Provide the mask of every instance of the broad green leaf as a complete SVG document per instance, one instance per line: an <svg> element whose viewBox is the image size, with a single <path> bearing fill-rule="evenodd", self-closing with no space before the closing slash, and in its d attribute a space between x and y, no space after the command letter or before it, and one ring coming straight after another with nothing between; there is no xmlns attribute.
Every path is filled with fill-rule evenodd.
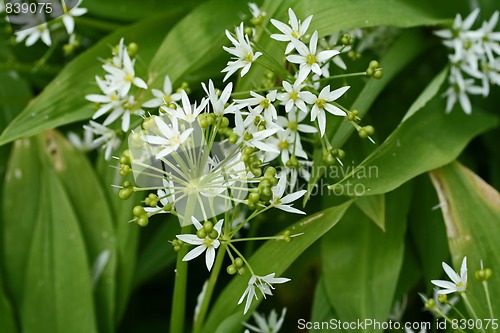
<svg viewBox="0 0 500 333"><path fill-rule="evenodd" d="M447 65L442 71L438 73L435 77L424 90L410 107L404 117L402 121L403 122L412 116L416 112L423 108L439 91L447 76L449 71L449 67Z"/></svg>
<svg viewBox="0 0 500 333"><path fill-rule="evenodd" d="M331 3L320 0L306 0L302 1L297 1L293 7L296 12L298 18L304 18L312 14L315 16L311 24L311 30L318 30L320 34L324 35L346 29L384 25L400 27L411 27L425 25L435 25L448 21L443 18L442 13L436 11L430 2L415 0L397 1L393 1L389 4L384 0L367 0L361 1L337 0Z"/></svg>
<svg viewBox="0 0 500 333"><path fill-rule="evenodd" d="M410 188L404 187L387 194L386 232L382 231L370 221L359 209L352 207L344 216L341 223L323 237L321 241L322 251L323 275L328 298L340 320L345 322L368 318L382 322L388 318L392 305L400 270L403 262L407 212L409 207L410 199ZM371 327L367 331L374 332L381 331ZM353 332L359 330L348 330Z"/></svg>
<svg viewBox="0 0 500 333"><path fill-rule="evenodd" d="M111 46L118 44L119 40L123 37L127 43L136 42L139 47L139 58L135 69L140 73L140 69L149 63L166 33L175 22L175 18L181 15L177 10L160 16L150 17L138 23L116 31L82 54L66 66L60 73L43 91L38 97L31 102L15 120L11 122L0 137L0 145L22 137L30 136L55 127L85 119L90 119L94 112L93 105L85 99L86 94L98 93L99 89L95 82L95 76L103 74L102 62L97 59L108 58L111 54Z"/></svg>
<svg viewBox="0 0 500 333"><path fill-rule="evenodd" d="M139 254L134 279L134 284L139 285L176 262L177 254L170 243L180 231L178 220L178 218L172 215L165 214L163 218L160 220L161 226L153 226L156 228L153 237L146 242L144 248Z"/></svg>
<svg viewBox="0 0 500 333"><path fill-rule="evenodd" d="M449 252L448 245L446 241L446 232L442 216L439 205L439 201L434 189L427 175L421 175L415 179L415 184L412 203L409 216L409 229L411 232L411 236L415 245L420 267L426 284L428 294L430 294L434 286L429 282L439 276L442 270L441 262L446 261L449 256Z"/></svg>
<svg viewBox="0 0 500 333"><path fill-rule="evenodd" d="M7 125L22 109L27 104L31 94L30 88L26 82L15 72L0 72L0 131L2 131ZM2 332L9 333L18 332L13 301L10 297L13 297L12 293L7 293L6 268L5 262L2 257L0 268L0 328L2 328ZM0 146L0 207L3 207L2 201L4 177L6 171L8 158L10 154L11 145ZM6 248L4 245L4 219L6 214L0 213L0 253L5 253ZM3 51L8 49L2 45L2 51L0 51L0 58L3 58ZM3 44L2 36L0 36L1 43Z"/></svg>
<svg viewBox="0 0 500 333"><path fill-rule="evenodd" d="M367 196L360 197L356 202L356 204L360 210L376 224L381 230L385 231L385 218L386 206L385 197L384 193L379 195Z"/></svg>
<svg viewBox="0 0 500 333"><path fill-rule="evenodd" d="M133 0L108 0L104 1L94 0L86 0L82 6L89 10L88 15L121 21L136 21L144 18L153 16L161 12L167 12L178 11L180 7L184 10L192 7L201 0L189 0L181 2L158 0L139 1Z"/></svg>
<svg viewBox="0 0 500 333"><path fill-rule="evenodd" d="M45 156L49 164L55 171L62 184L76 214L86 247L90 265L95 265L99 257L104 253L105 263L104 269L98 276L94 286L96 310L99 328L99 332L115 332L115 283L117 252L115 235L110 204L94 171L86 156L75 148L56 131L46 132L42 137Z"/></svg>
<svg viewBox="0 0 500 333"><path fill-rule="evenodd" d="M77 332L86 333L97 332L93 305L90 275L84 241L78 225L78 219L60 181L54 171L49 168L42 171L43 176L39 193L40 207L36 219L32 221L34 230L29 251L29 255L24 283L25 288L21 311L21 324L24 333L54 333Z"/></svg>
<svg viewBox="0 0 500 333"><path fill-rule="evenodd" d="M444 218L453 264L458 270L464 256L467 256L469 277L468 289L480 302L486 308L482 285L474 277L474 272L480 269L480 261L482 260L485 266L492 269L494 273L488 282L493 308L497 314L500 308L500 299L496 296L500 295L500 274L496 273L500 265L500 248L499 244L500 226L500 194L477 175L459 163L455 162L430 172L431 178L439 198L441 210Z"/></svg>
<svg viewBox="0 0 500 333"><path fill-rule="evenodd" d="M331 186L331 188L341 188L363 186L367 195L371 195L389 192L414 177L422 173L442 166L454 160L466 146L469 141L477 135L495 127L499 119L492 115L479 112L475 110L471 115L467 115L462 112L454 112L446 114L443 106L444 100L437 96L422 109L406 121L400 124L396 130L388 137L384 143L380 146L346 177L341 181ZM371 168L377 168L376 177L358 177Z"/></svg>
<svg viewBox="0 0 500 333"><path fill-rule="evenodd" d="M416 58L420 54L426 49L427 45L424 37L420 32L414 31L407 31L399 37L386 54L380 61L384 71L384 75L382 79L378 80L371 79L366 84L353 104L351 109L357 109L360 113L360 118L366 115L373 103L395 76ZM327 128L326 134L331 140L332 147L342 147L355 130L351 123L344 121L336 128ZM324 168L318 167L322 165L322 149L315 149L314 156L314 165L308 187L308 192L304 198L304 204L308 201L310 193L320 178L323 176Z"/></svg>
<svg viewBox="0 0 500 333"><path fill-rule="evenodd" d="M42 176L40 172L42 166L35 141L31 139L23 139L15 142L10 156L3 189L2 205L3 255L2 261L5 271L5 283L8 289L12 294L16 308L20 305L24 292L24 281L22 277L26 276L26 269L32 241L35 223L41 207L38 197L41 192L41 182Z"/></svg>
<svg viewBox="0 0 500 333"><path fill-rule="evenodd" d="M0 328L2 328L2 332L7 333L14 333L18 332L17 325L16 327L16 322L12 305L4 290L3 280L2 276L2 272L0 270Z"/></svg>
<svg viewBox="0 0 500 333"><path fill-rule="evenodd" d="M295 237L292 242L286 243L273 240L268 241L258 249L250 259L250 264L256 275L265 275L273 272L276 273L276 277L280 276L293 262L296 258L325 233L333 227L342 217L353 201L351 200L338 206L332 207L299 221L287 229L293 234L305 233L299 237ZM215 332L219 333L228 332L233 332L239 328L239 326L234 327L225 326L223 331L219 325L225 318L239 312L240 318L239 322L235 320L236 325L240 325L244 318L243 312L244 304L237 306L237 303L247 286L250 276L248 275L235 277L220 294L215 304L211 307L210 314L203 328L202 332ZM247 316L254 310L262 299L260 296L259 300L254 300Z"/></svg>
<svg viewBox="0 0 500 333"><path fill-rule="evenodd" d="M168 74L173 83L183 79L186 74L194 67L198 67L212 60L215 56L223 54L222 46L229 43L224 33L225 29L232 31L234 26L238 25L241 20L241 15L248 11L247 2L218 0L212 0L199 6L181 20L169 33L159 48L149 67L149 71L154 85L162 86L164 77ZM220 72L223 68L214 69L214 73ZM216 12L217 15L207 14Z"/></svg>
<svg viewBox="0 0 500 333"><path fill-rule="evenodd" d="M325 285L325 280L323 275L318 281L315 289L310 321L313 322L320 322L329 321L336 317L333 308L332 308L327 296L327 291ZM326 330L316 329L314 327L308 332L321 333L326 332ZM301 325L300 318L297 324L299 330Z"/></svg>
<svg viewBox="0 0 500 333"><path fill-rule="evenodd" d="M32 95L31 90L27 83L15 72L0 72L0 132L4 130L7 125L12 121L27 104ZM10 147L4 146L0 146L0 161L7 161ZM0 163L0 183L2 183L6 165L6 163Z"/></svg>

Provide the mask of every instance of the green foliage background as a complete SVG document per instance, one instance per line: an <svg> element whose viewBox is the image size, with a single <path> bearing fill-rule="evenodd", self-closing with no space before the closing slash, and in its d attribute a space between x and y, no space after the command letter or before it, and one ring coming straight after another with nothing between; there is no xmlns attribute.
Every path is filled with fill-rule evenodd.
<svg viewBox="0 0 500 333"><path fill-rule="evenodd" d="M254 267L266 267L293 280L277 288L277 296L265 302L259 310L288 306L285 332L295 332L298 318L318 320L370 318L385 322L395 302L408 294L409 307L404 320L429 320L421 311L417 292L431 293L430 279L442 278L441 261L459 265L464 255L468 255L471 293L482 301L481 285L471 277L481 260L495 272L490 283L494 309L500 314L500 175L498 115L499 89L495 86L488 99L473 99L474 113L468 117L457 107L447 115L441 95L446 84L446 52L431 32L438 24L449 24L457 12L467 15L470 10L468 1L392 0L305 0L299 1L269 0L261 4L267 13L264 25L272 17L284 21L289 6L302 18L314 14L311 26L323 36L343 29L388 25L402 28L401 34L380 60L385 75L381 81L353 79L346 104L359 109L377 128L377 146L367 145L353 134L353 128L338 118L329 119L327 134L334 147L343 147L357 169L342 178L314 173L308 188L312 191L322 175L338 194L357 184L366 188L366 196L352 198L325 193L305 199L308 216L301 220L272 212L251 227L270 235L288 227L305 234L286 245L271 241L245 250ZM45 48L37 44L29 54L22 45L12 45L5 30L0 33L0 208L0 331L4 333L110 332L167 331L176 254L169 242L180 231L175 217L155 221L143 230L130 223L132 207L142 198L119 199L111 185L121 183L116 169L111 168L101 153L85 155L72 146L62 133L77 128L95 112L84 96L95 91L93 80L101 65L97 58L108 56L110 47L123 38L140 46L138 65L150 87L160 88L167 73L176 86L185 80L198 90L200 81L221 80L220 70L226 62L224 30L236 26L247 11L247 2L222 0L196 1L84 0L89 13L76 22L88 49L70 59L55 59L35 72L30 69ZM242 321L248 318L236 303L244 289L247 277L228 279L224 275L202 332L243 332ZM206 275L199 272L189 279L187 327L191 325L192 310ZM264 73L256 67L237 84L237 90L247 91ZM495 0L479 1L482 19L489 18L498 5ZM378 170L377 177L356 178L356 171L373 166ZM271 54L278 52L270 43L262 47ZM108 262L100 271L97 264L104 255ZM321 163L321 147L317 148L315 163ZM440 202L440 210L431 209Z"/></svg>

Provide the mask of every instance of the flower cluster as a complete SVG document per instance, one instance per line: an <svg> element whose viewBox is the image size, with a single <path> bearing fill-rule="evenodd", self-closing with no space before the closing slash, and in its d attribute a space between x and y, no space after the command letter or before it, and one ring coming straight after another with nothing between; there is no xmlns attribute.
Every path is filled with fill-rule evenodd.
<svg viewBox="0 0 500 333"><path fill-rule="evenodd" d="M61 21L68 35L70 35L70 43L67 45L77 45L76 35L74 35L75 22L73 17L78 17L87 13L87 9L79 7L82 1L83 0L79 0L77 4L72 8L68 8L64 1L56 1L50 2L52 10L51 11L51 15L58 15L62 13L56 20L47 23L43 11L38 11L35 13L28 12L17 16L9 16L9 22L22 26L21 30L15 33L17 42L25 41L25 45L29 47L34 44L39 40L49 46L52 44L51 32L58 29L59 22Z"/></svg>
<svg viewBox="0 0 500 333"><path fill-rule="evenodd" d="M113 50L113 57L105 62L102 67L106 73L103 77L96 76L96 81L97 85L101 91L101 94L89 94L85 98L89 101L96 103L97 109L92 118L94 120L107 115L102 124L90 120L89 126L84 126L86 132L90 132L97 136L89 148L95 148L101 145L105 152L106 159L110 158L112 153L119 145L121 141L119 131L110 127L111 124L120 119L121 124L120 129L125 133L129 131L132 116L141 116L145 113L138 106L136 102L135 95L131 90L133 86L140 89L147 89L147 83L135 74L135 60L132 56L137 52L137 46L133 43L126 46L122 38L119 43ZM78 146L78 140L72 135L74 143ZM84 136L89 137L86 133Z"/></svg>
<svg viewBox="0 0 500 333"><path fill-rule="evenodd" d="M493 31L498 23L499 13L497 10L488 21L484 21L480 29L472 30L472 27L479 14L479 9L476 9L464 19L458 13L455 19L452 28L436 31L435 34L444 39L443 44L453 51L449 56L451 67L449 78L450 87L444 94L447 98L447 103L446 112L450 112L457 100L466 114L470 114L472 110L469 95L479 95L488 96L490 91L490 84L496 85L500 85L500 32Z"/></svg>
<svg viewBox="0 0 500 333"><path fill-rule="evenodd" d="M300 171L311 165L310 156L304 147L315 140L322 143L326 155L331 157L328 164L342 159L343 151L331 147L327 135L327 115L344 117L356 127L361 136L367 137L374 132L371 126L360 127L357 111L345 108L338 102L350 87L346 85L336 87L323 83L333 81L329 68L330 62L345 70L346 64L338 59L354 42L347 34L325 42L315 30L309 38L307 31L312 15L301 22L290 8L288 24L272 19L272 24L281 32L270 36L274 40L287 43L281 60L268 63L264 48L261 52L254 51L258 39L250 39L249 33L254 34L266 14L253 5L251 9L255 28L247 29L243 23L236 27L235 34L225 31L232 47L223 47L232 58L223 70L225 82L239 70L243 76L249 73L254 63L259 63L272 70L271 75L265 75L272 84L242 92L235 92L233 82L218 90L212 80L202 85L204 96L195 101L187 89L173 90L170 78L165 76L163 90L152 89L153 98L141 105L146 111L126 106L134 103L133 94L128 94L132 86L147 90L146 83L135 75L134 62L121 42L113 59L102 67L108 73L102 78L95 78L103 94L86 96L89 100L100 104L94 119L109 113L102 126L108 126L121 116L121 128L124 132L132 128L127 149L119 159L121 175L133 172L135 185L126 180L122 185L118 195L125 200L134 192L143 191L150 192L142 204L133 209L134 221L141 226L146 226L153 215L168 213L177 216L181 226L187 228L171 242L175 250L179 251L188 246L196 246L183 256L183 261L190 261L205 253L205 265L209 271L218 271L216 258L220 253L229 255L231 263L226 270L229 275L250 273L249 283L238 304L245 302L244 310L246 314L255 298L272 295L273 285L288 282L287 278L275 277L276 273L259 275L234 244L243 240L240 231L251 223L254 218L273 208L296 214L306 214L292 204L305 195L306 190L297 190L301 175L307 181L309 173ZM378 62L372 60L366 72L353 74L380 77L382 72ZM286 230L281 235L257 238L261 240L272 239L288 242L298 235ZM135 128L130 126L130 114L142 115L142 124ZM187 231L192 224L196 230L192 233Z"/></svg>

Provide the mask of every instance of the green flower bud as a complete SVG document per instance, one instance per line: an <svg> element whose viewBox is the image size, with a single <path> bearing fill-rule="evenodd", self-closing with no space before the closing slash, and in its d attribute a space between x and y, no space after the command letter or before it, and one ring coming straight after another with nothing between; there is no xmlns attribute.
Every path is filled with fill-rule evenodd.
<svg viewBox="0 0 500 333"><path fill-rule="evenodd" d="M262 190L260 195L261 195L263 201L266 202L270 200L272 196L272 191L270 187L264 187Z"/></svg>
<svg viewBox="0 0 500 333"><path fill-rule="evenodd" d="M366 126L365 125L364 129L369 136L373 135L375 131L374 127L370 125Z"/></svg>
<svg viewBox="0 0 500 333"><path fill-rule="evenodd" d="M268 178L263 178L265 179L262 179L258 186L259 190L263 188L271 187L272 183L271 182Z"/></svg>
<svg viewBox="0 0 500 333"><path fill-rule="evenodd" d="M373 73L373 77L376 79L381 79L383 77L383 73L382 69L378 69Z"/></svg>
<svg viewBox="0 0 500 333"><path fill-rule="evenodd" d="M292 155L289 160L290 161L287 161L286 165L290 167L299 168L300 166L300 164L296 156L294 155Z"/></svg>
<svg viewBox="0 0 500 333"><path fill-rule="evenodd" d="M212 222L210 221L205 221L203 225L203 229L204 229L206 233L210 233L213 229L213 225L214 226Z"/></svg>
<svg viewBox="0 0 500 333"><path fill-rule="evenodd" d="M244 263L245 262L241 259L243 258L237 257L236 259L235 257L234 264L237 268L239 268L243 267Z"/></svg>
<svg viewBox="0 0 500 333"><path fill-rule="evenodd" d="M260 196L259 193L253 192L251 192L248 197L248 202L251 203L255 204L256 203L260 200Z"/></svg>
<svg viewBox="0 0 500 333"><path fill-rule="evenodd" d="M262 174L262 169L260 168L251 168L250 170L255 177L260 177Z"/></svg>
<svg viewBox="0 0 500 333"><path fill-rule="evenodd" d="M379 64L380 65L378 61L376 60L372 60L369 64L369 68L371 68L375 70L375 69L379 68Z"/></svg>
<svg viewBox="0 0 500 333"><path fill-rule="evenodd" d="M120 175L123 177L129 174L132 170L130 166L126 164L122 164L120 167Z"/></svg>
<svg viewBox="0 0 500 333"><path fill-rule="evenodd" d="M430 298L431 299L428 299L424 306L427 309L433 309L435 307L435 303L434 299Z"/></svg>
<svg viewBox="0 0 500 333"><path fill-rule="evenodd" d="M143 215L139 217L138 217L136 221L136 222L139 226L144 227L148 225L149 221L148 217L146 216L148 215Z"/></svg>
<svg viewBox="0 0 500 333"><path fill-rule="evenodd" d="M197 230L196 234L198 238L203 239L207 236L207 234L203 228L202 228L198 230Z"/></svg>
<svg viewBox="0 0 500 333"><path fill-rule="evenodd" d="M371 68L368 68L366 71L366 75L369 76L373 76L375 71Z"/></svg>
<svg viewBox="0 0 500 333"><path fill-rule="evenodd" d="M133 208L133 214L134 216L139 217L146 214L146 213L143 207L139 205L138 205Z"/></svg>
<svg viewBox="0 0 500 333"><path fill-rule="evenodd" d="M222 117L220 122L220 126L221 128L225 128L229 126L229 119L226 117Z"/></svg>
<svg viewBox="0 0 500 333"><path fill-rule="evenodd" d="M480 281L487 281L492 275L492 271L490 268L486 268L475 272L475 278Z"/></svg>
<svg viewBox="0 0 500 333"><path fill-rule="evenodd" d="M244 29L244 33L250 37L253 35L253 29L249 27L245 27ZM252 19L252 24L254 20L255 19Z"/></svg>
<svg viewBox="0 0 500 333"><path fill-rule="evenodd" d="M128 188L124 188L120 189L119 194L120 199L125 200L129 198L132 194L134 189L126 187Z"/></svg>
<svg viewBox="0 0 500 333"><path fill-rule="evenodd" d="M133 42L129 44L127 48L129 54L132 58L136 56L138 52L138 45L135 43Z"/></svg>
<svg viewBox="0 0 500 333"><path fill-rule="evenodd" d="M238 141L238 137L235 133L231 133L228 138L228 142L234 144Z"/></svg>
<svg viewBox="0 0 500 333"><path fill-rule="evenodd" d="M331 153L327 153L323 155L322 160L325 165L330 166L336 163L334 162L336 161L334 157Z"/></svg>
<svg viewBox="0 0 500 333"><path fill-rule="evenodd" d="M220 234L216 231L218 230L213 229L209 234L209 238L213 239L217 239L219 235Z"/></svg>
<svg viewBox="0 0 500 333"><path fill-rule="evenodd" d="M226 270L229 275L233 275L236 274L237 270L238 269L234 266L236 265L230 264L232 265L227 266Z"/></svg>
<svg viewBox="0 0 500 333"><path fill-rule="evenodd" d="M271 166L270 166L266 168L265 173L265 177L273 177L275 176L277 172L275 168Z"/></svg>

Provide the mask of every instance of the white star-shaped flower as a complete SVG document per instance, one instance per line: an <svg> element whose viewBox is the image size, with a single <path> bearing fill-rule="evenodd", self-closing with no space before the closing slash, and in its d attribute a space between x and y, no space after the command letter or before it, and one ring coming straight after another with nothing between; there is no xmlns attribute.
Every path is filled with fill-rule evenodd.
<svg viewBox="0 0 500 333"><path fill-rule="evenodd" d="M34 27L19 31L15 33L16 37L16 42L20 42L26 39L25 44L28 47L36 43L40 38L48 47L52 43L47 23L43 23Z"/></svg>
<svg viewBox="0 0 500 333"><path fill-rule="evenodd" d="M301 82L304 81L311 71L320 76L323 74L321 67L328 60L340 52L336 50L325 50L317 53L318 33L316 30L312 36L309 43L309 47L299 40L293 39L291 41L300 55L290 55L285 58L290 62L300 65L299 72L297 80Z"/></svg>
<svg viewBox="0 0 500 333"><path fill-rule="evenodd" d="M323 136L325 132L326 126L326 117L325 110L334 115L339 116L344 116L347 114L345 112L336 106L328 103L334 101L342 96L350 87L348 86L342 87L337 89L333 91L330 91L330 86L328 85L323 88L318 96L314 95L310 96L304 96L304 100L309 104L313 105L311 112L311 121L318 120L318 124L320 129L321 136Z"/></svg>
<svg viewBox="0 0 500 333"><path fill-rule="evenodd" d="M432 280L431 282L436 286L443 289L436 290L438 294L448 294L456 292L460 293L465 291L467 286L467 262L466 257L464 257L461 265L460 274L457 274L449 265L442 261L442 266L444 270L452 282L444 280Z"/></svg>
<svg viewBox="0 0 500 333"><path fill-rule="evenodd" d="M134 66L135 60L131 60L128 52L123 52L123 68L118 68L110 64L105 64L102 66L111 76L109 80L111 84L112 89L117 90L119 95L123 96L127 95L132 85L136 86L143 89L147 89L147 85L144 80L136 76L135 73Z"/></svg>
<svg viewBox="0 0 500 333"><path fill-rule="evenodd" d="M220 93L215 89L212 80L209 80L208 90L204 83L201 84L208 97L212 106L213 112L218 115L231 114L235 112L236 108L234 106L234 102L226 106L231 96L233 85L231 81Z"/></svg>
<svg viewBox="0 0 500 333"><path fill-rule="evenodd" d="M294 49L294 45L291 40L299 40L306 32L308 28L313 17L313 15L311 15L302 22L298 20L295 14L290 7L288 11L289 17L289 25L284 24L284 23L274 19L271 19L271 22L276 28L282 32L282 34L272 34L271 37L272 38L279 41L288 42L285 52L285 55L289 53Z"/></svg>
<svg viewBox="0 0 500 333"><path fill-rule="evenodd" d="M86 8L79 8L80 3L81 5L82 0L79 0L77 4L72 8L69 11L64 1L62 1L63 11L64 13L61 18L68 34L70 35L73 33L75 24L74 19L74 17L78 17L83 15L88 12ZM58 3L57 1L52 4Z"/></svg>
<svg viewBox="0 0 500 333"><path fill-rule="evenodd" d="M164 79L163 90L153 89L152 88L152 92L155 98L149 100L143 104L143 107L150 108L155 108L159 107L164 104L167 104L171 102L175 102L181 99L181 93L173 93L172 84L170 79L167 74Z"/></svg>
<svg viewBox="0 0 500 333"><path fill-rule="evenodd" d="M287 177L283 174L279 179L278 183L272 188L273 197L270 202L272 206L281 210L292 213L299 214L305 214L305 212L299 210L289 205L291 203L303 196L307 191L305 190L300 190L289 194L283 197L286 187Z"/></svg>
<svg viewBox="0 0 500 333"><path fill-rule="evenodd" d="M247 107L255 106L253 109L254 112L259 114L264 113L264 117L269 121L277 120L277 112L275 107L273 103L276 99L277 95L277 91L272 89L265 97L253 91L249 91L252 97L245 99L235 100L237 109L241 109Z"/></svg>
<svg viewBox="0 0 500 333"><path fill-rule="evenodd" d="M240 304L246 299L244 314L246 314L254 298L258 299L256 292L256 289L260 290L260 291L265 299L267 295L272 295L273 284L278 284L285 283L291 280L287 278L275 278L275 273L272 273L265 276L252 275L244 292L242 296L238 302Z"/></svg>
<svg viewBox="0 0 500 333"><path fill-rule="evenodd" d="M313 94L308 91L301 91L303 85L301 81L297 80L293 83L293 85L283 79L282 84L285 90L285 92L277 95L277 99L281 101L284 106L285 104L285 110L288 114L293 108L295 106L304 113L308 113L308 109L304 101L304 96L311 98Z"/></svg>
<svg viewBox="0 0 500 333"><path fill-rule="evenodd" d="M149 144L158 145L161 150L155 155L156 159L162 158L177 150L189 137L193 131L193 128L189 128L182 132L179 131L177 117L172 117L170 126L165 123L161 117L154 116L154 120L161 135L148 135L142 136L142 139Z"/></svg>
<svg viewBox="0 0 500 333"><path fill-rule="evenodd" d="M225 81L234 73L241 68L242 69L241 74L242 77L248 72L252 63L263 54L261 52L257 52L254 54L249 40L248 35L244 34L244 28L242 22L239 27L236 28L236 40L227 29L225 34L235 47L222 47L225 51L233 55L234 61L230 61L227 63L227 67L222 70L223 73L228 72L225 76L223 81Z"/></svg>
<svg viewBox="0 0 500 333"><path fill-rule="evenodd" d="M178 107L170 113L175 117L182 119L188 123L192 123L196 120L198 116L205 108L208 102L208 100L204 98L201 101L199 106L195 105L197 104L192 105L186 92L181 90L182 107Z"/></svg>
<svg viewBox="0 0 500 333"><path fill-rule="evenodd" d="M109 160L113 151L113 150L117 149L121 142L120 138L117 135L116 131L113 130L94 121L90 121L89 124L91 126L84 125L84 129L87 131L90 131L96 135L96 136L93 142L96 146L100 146L105 152L105 159Z"/></svg>
<svg viewBox="0 0 500 333"><path fill-rule="evenodd" d="M207 269L210 271L213 265L215 258L216 249L220 246L220 241L217 239L220 237L223 221L221 218L212 228L217 231L217 238L210 238L208 234L205 238L200 238L195 234L187 234L177 235L176 237L186 243L198 246L196 247L186 254L182 260L187 261L191 260L199 256L204 252L206 252L206 256L205 258ZM197 230L203 229L203 225L194 217L190 217L193 223Z"/></svg>
<svg viewBox="0 0 500 333"><path fill-rule="evenodd" d="M451 72L449 78L450 86L443 96L447 96L447 102L446 111L447 113L451 111L454 105L458 100L462 108L466 114L471 114L472 108L470 100L467 94L482 94L484 90L482 87L474 86L474 79L464 79L460 71L456 68L452 67Z"/></svg>

